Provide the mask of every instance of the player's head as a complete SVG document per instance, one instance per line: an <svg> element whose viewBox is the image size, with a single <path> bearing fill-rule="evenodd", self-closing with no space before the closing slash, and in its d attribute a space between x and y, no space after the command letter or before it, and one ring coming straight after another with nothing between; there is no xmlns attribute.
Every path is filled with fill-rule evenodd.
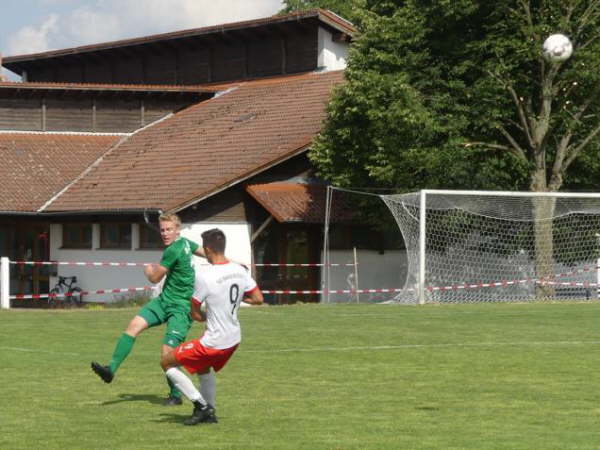
<svg viewBox="0 0 600 450"><path fill-rule="evenodd" d="M162 214L159 218L160 230L160 234L164 244L167 246L169 245L178 238L180 234L181 222L179 218L176 214Z"/></svg>
<svg viewBox="0 0 600 450"><path fill-rule="evenodd" d="M202 233L203 245L205 252L208 250L213 254L218 255L223 255L225 251L226 241L225 234L221 230L217 228L213 228Z"/></svg>

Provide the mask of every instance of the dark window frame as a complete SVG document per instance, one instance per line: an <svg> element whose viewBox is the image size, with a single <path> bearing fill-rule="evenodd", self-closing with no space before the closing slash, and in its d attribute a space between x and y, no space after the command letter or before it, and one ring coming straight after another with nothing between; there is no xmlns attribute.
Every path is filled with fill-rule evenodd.
<svg viewBox="0 0 600 450"><path fill-rule="evenodd" d="M164 246L161 238L160 233L150 227L144 223L139 223L139 236L138 248L142 250L151 250L160 249ZM149 236L155 236L156 241L153 243L154 239L150 239Z"/></svg>
<svg viewBox="0 0 600 450"><path fill-rule="evenodd" d="M104 223L100 223L100 249L121 250L132 250L132 227L130 222L106 222ZM110 242L107 235L109 231L109 227L113 227L117 226L117 237L115 242ZM128 229L124 230L126 226Z"/></svg>
<svg viewBox="0 0 600 450"><path fill-rule="evenodd" d="M93 223L83 223L62 223L62 244L61 248L66 249L91 249L93 240ZM73 240L70 239L71 233L69 233L69 227L75 227L77 232L77 239Z"/></svg>

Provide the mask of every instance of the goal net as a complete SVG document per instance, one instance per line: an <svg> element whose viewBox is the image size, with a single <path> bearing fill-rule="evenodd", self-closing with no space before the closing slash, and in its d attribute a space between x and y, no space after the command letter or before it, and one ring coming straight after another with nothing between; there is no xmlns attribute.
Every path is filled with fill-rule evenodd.
<svg viewBox="0 0 600 450"><path fill-rule="evenodd" d="M600 248L600 194L586 194L474 191L439 191L425 190L417 193L382 196L397 222L405 241L409 268L401 299L418 302L496 302L573 299L598 299L598 279L597 260Z"/></svg>
<svg viewBox="0 0 600 450"><path fill-rule="evenodd" d="M323 279L324 301L423 303L474 302L512 302L598 299L598 258L600 254L600 194L543 193L484 191L442 191L430 190L398 195L387 195L331 188L326 216L324 250L325 269ZM355 222L369 221L378 216L380 224L370 223L370 228L362 232L368 242L350 244L351 239L342 239L347 248L332 245L330 236L335 234L335 210L343 204L355 206ZM374 238L395 223L400 245L393 239L383 240ZM350 248L353 244L357 264L355 272L333 263L352 261ZM349 289L351 293L339 294L340 289Z"/></svg>

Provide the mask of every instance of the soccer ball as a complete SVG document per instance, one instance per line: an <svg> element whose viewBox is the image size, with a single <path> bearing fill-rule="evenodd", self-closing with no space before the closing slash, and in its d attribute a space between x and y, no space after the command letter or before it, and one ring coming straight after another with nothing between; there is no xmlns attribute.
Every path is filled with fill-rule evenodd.
<svg viewBox="0 0 600 450"><path fill-rule="evenodd" d="M545 59L551 62L561 62L567 60L572 55L573 49L572 43L568 37L562 34L553 34L548 37L543 44L542 52Z"/></svg>

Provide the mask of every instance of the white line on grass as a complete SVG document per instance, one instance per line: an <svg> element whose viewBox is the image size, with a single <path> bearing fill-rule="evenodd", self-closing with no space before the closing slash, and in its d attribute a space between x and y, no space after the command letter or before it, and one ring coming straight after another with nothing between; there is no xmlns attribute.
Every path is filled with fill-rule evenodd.
<svg viewBox="0 0 600 450"><path fill-rule="evenodd" d="M243 350L244 353L277 353L300 352L316 352L339 351L361 351L384 350L412 349L415 348L436 348L459 347L473 347L518 346L544 346L589 345L599 345L600 341L548 341L546 342L510 342L466 343L427 344L411 344L393 345L371 346L335 347L294 348L286 349L254 350Z"/></svg>
<svg viewBox="0 0 600 450"><path fill-rule="evenodd" d="M386 345L376 346L324 347L302 348L276 349L263 349L259 350L243 349L243 353L282 353L305 352L328 352L365 351L414 349L425 348L476 347L495 347L518 346L568 346L591 345L599 345L600 341L534 341L530 342L523 341L519 342L492 342L468 343L417 344ZM48 354L77 356L78 357L86 355L79 353L47 350L36 348L36 349L17 347L10 347L0 346L0 350L19 352L39 353ZM137 354L147 356L145 352L137 352Z"/></svg>

